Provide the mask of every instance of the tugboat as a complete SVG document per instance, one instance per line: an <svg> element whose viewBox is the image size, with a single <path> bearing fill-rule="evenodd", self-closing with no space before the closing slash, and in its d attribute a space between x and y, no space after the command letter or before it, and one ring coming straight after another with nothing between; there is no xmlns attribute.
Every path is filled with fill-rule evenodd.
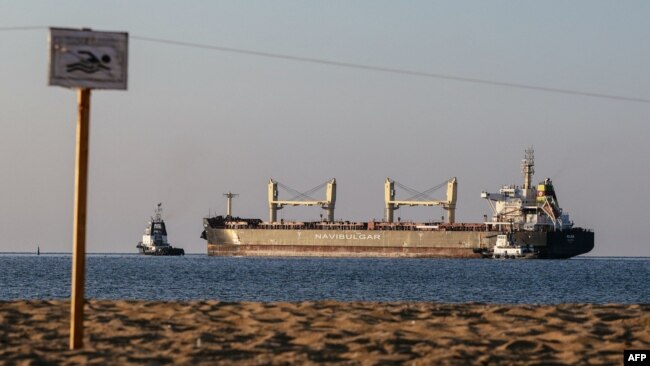
<svg viewBox="0 0 650 366"><path fill-rule="evenodd" d="M497 236L496 243L493 249L492 258L499 259L499 258L508 259L530 259L537 258L539 253L534 250L531 246L525 245L518 245L515 240L513 240L511 235L507 234L499 234Z"/></svg>
<svg viewBox="0 0 650 366"><path fill-rule="evenodd" d="M167 233L165 224L162 218L162 203L158 203L155 214L148 223L143 235L142 241L136 246L139 250L139 253L146 255L169 256L175 256L184 255L184 249L180 248L175 248L170 245L167 240Z"/></svg>

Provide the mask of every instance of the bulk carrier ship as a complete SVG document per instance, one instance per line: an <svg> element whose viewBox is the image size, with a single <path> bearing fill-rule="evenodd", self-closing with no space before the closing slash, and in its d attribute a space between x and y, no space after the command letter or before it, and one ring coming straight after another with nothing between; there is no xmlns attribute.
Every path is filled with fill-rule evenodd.
<svg viewBox="0 0 650 366"><path fill-rule="evenodd" d="M586 253L594 248L594 234L591 230L575 227L568 214L561 209L551 179L546 179L536 186L532 184L534 169L534 151L528 148L522 163L524 179L523 186L503 186L498 193L482 192L481 197L488 201L493 212L492 218L481 223L456 223L457 179L453 178L446 182L447 188L446 200L395 200L395 181L387 178L385 182L385 218L381 221L355 222L333 220L336 197L336 179L328 181L325 200L302 201L283 201L278 198L278 182L271 179L268 186L269 221L232 217L230 203L233 194L228 194L228 215L203 218L204 230L201 237L207 240L207 254L213 256L309 256L332 257L404 257L427 258L493 258L496 250L503 252L502 245L496 246L498 238L508 237L508 245L518 249L524 247L534 254L534 258L563 259ZM401 206L441 206L446 212L446 222L434 222L418 223L393 220L394 211ZM311 222L304 222L277 220L277 211L285 206L297 205L320 206L327 211L327 218Z"/></svg>

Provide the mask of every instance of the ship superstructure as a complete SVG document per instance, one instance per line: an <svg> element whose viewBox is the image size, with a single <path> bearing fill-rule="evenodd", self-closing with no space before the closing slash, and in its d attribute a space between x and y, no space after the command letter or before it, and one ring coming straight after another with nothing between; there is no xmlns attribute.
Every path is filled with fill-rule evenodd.
<svg viewBox="0 0 650 366"><path fill-rule="evenodd" d="M326 183L326 196L324 200L315 199L305 194L299 194L303 199L280 200L277 188L279 183L271 179L269 183L269 220L235 218L231 214L205 218L202 238L207 240L209 255L273 256L406 257L492 258L498 239L507 235L509 242L534 252L536 258L568 258L588 252L593 248L594 236L592 231L575 227L559 206L552 182L548 178L535 187L532 183L534 168L534 153L532 148L527 150L522 165L525 183L521 187L513 185L502 187L498 193L483 192L480 196L488 200L493 211L492 219L479 223L455 223L455 214L457 199L457 179L453 177L437 187L447 187L446 199L436 200L421 192L409 199L399 201L395 196L395 181L388 178L385 182L385 218L381 221L355 222L334 220L337 180L333 179ZM419 223L393 219L394 211L404 206L441 206L446 213L446 220ZM277 210L290 205L321 206L328 213L319 221L305 222L277 220Z"/></svg>
<svg viewBox="0 0 650 366"><path fill-rule="evenodd" d="M162 217L162 203L158 203L153 216L148 222L143 234L142 241L136 246L141 254L150 255L159 255L163 256L174 255L184 255L184 250L181 248L175 248L170 245L167 238L167 232L165 223Z"/></svg>
<svg viewBox="0 0 650 366"><path fill-rule="evenodd" d="M487 199L493 212L491 224L504 225L516 230L539 231L552 231L569 229L573 227L568 214L563 212L559 205L551 179L547 178L535 187L531 184L534 171L534 150L531 148L526 150L525 157L522 161L522 169L524 176L524 185L520 187L514 185L504 186L496 193L482 192L481 197Z"/></svg>

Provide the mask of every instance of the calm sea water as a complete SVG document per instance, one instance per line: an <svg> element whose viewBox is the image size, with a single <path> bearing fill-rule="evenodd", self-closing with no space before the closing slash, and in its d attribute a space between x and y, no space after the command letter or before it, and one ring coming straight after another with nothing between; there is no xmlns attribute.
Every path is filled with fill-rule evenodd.
<svg viewBox="0 0 650 366"><path fill-rule="evenodd" d="M213 299L227 301L292 301L329 299L349 301L428 301L449 303L468 302L549 304L563 303L650 303L650 258L581 258L566 260L518 261L512 260L364 259L300 258L226 258L189 255L182 257L155 257L132 255L95 255L87 257L86 298L102 299L186 300ZM61 299L70 297L71 255L16 255L0 254L0 300L23 299Z"/></svg>

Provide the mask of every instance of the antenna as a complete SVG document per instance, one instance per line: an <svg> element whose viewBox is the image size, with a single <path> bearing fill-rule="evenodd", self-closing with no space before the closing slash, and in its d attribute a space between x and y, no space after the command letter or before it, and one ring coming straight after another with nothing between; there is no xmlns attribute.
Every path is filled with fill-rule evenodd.
<svg viewBox="0 0 650 366"><path fill-rule="evenodd" d="M223 194L226 198L227 196L227 211L226 213L227 217L232 217L232 198L235 197L239 196L239 194L229 192Z"/></svg>
<svg viewBox="0 0 650 366"><path fill-rule="evenodd" d="M525 157L522 161L521 165L522 167L522 171L524 174L524 184L523 189L530 189L532 186L532 177L534 173L534 150L532 146L525 150Z"/></svg>
<svg viewBox="0 0 650 366"><path fill-rule="evenodd" d="M158 203L155 212L155 221L160 221L162 216L162 203Z"/></svg>

